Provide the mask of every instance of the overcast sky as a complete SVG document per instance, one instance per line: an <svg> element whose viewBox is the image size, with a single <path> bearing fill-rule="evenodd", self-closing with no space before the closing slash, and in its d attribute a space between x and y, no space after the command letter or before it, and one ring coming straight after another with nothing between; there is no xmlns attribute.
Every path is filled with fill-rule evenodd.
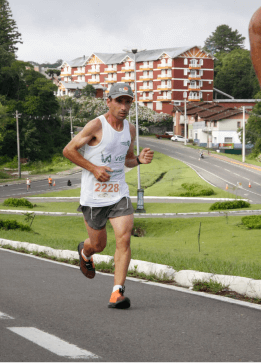
<svg viewBox="0 0 261 363"><path fill-rule="evenodd" d="M91 0L9 0L10 7L15 21L22 36L23 44L19 45L17 55L19 60L42 62L54 62L58 59L70 60L84 55L88 56L95 52L114 53L122 52L125 48L155 49L197 45L202 47L206 39L220 25L225 24L236 30L245 37L245 48L249 49L248 26L253 13L261 6L260 0L169 0Z"/></svg>

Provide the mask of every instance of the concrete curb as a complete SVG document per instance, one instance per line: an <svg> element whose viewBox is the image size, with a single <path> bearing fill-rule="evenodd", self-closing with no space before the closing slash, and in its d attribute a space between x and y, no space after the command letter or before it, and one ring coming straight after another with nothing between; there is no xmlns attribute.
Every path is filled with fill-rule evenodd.
<svg viewBox="0 0 261 363"><path fill-rule="evenodd" d="M193 287L193 282L196 280L209 282L211 280L220 283L225 286L230 290L249 297L261 299L261 280L256 280L249 278L226 275L220 275L190 270L182 270L177 272L171 267L165 265L131 259L129 267L129 271L135 271L149 275L153 274L158 277L173 280L180 285L184 287L191 288ZM26 242L15 241L4 239L0 239L0 246L9 245L16 249L23 248L31 252L43 252L50 256L53 256L57 258L72 259L78 259L78 252L66 250L58 250L43 246ZM114 260L112 256L94 254L93 258L95 263L105 262L108 263Z"/></svg>
<svg viewBox="0 0 261 363"><path fill-rule="evenodd" d="M199 216L203 217L214 216L224 216L228 215L232 216L238 214L236 215L245 216L243 215L261 214L261 210L235 210L231 211L227 211L223 212L224 211L201 212L179 213L134 213L134 217L137 218L166 217L166 218L187 216L191 217L195 217ZM10 210L0 209L0 213L5 214L17 214L34 213L35 215L50 216L74 216L83 217L81 212L74 213L58 212L44 212L40 211L18 210Z"/></svg>

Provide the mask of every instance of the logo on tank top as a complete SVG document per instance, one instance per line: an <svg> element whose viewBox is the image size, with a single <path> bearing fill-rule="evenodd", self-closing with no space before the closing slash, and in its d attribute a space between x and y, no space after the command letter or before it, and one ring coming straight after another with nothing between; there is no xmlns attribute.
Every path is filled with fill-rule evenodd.
<svg viewBox="0 0 261 363"><path fill-rule="evenodd" d="M125 142L121 142L122 145L127 146L129 147L130 145L130 141L129 140Z"/></svg>
<svg viewBox="0 0 261 363"><path fill-rule="evenodd" d="M111 154L106 157L105 158L102 152L101 154L101 159L102 163L111 163Z"/></svg>
<svg viewBox="0 0 261 363"><path fill-rule="evenodd" d="M125 155L118 155L120 156L115 156L115 162L121 162L125 160Z"/></svg>

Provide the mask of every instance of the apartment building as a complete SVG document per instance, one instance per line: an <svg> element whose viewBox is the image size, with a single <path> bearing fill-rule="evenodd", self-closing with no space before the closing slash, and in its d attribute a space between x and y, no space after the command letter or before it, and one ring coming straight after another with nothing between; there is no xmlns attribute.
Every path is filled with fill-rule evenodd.
<svg viewBox="0 0 261 363"><path fill-rule="evenodd" d="M136 54L137 96L140 105L145 106L158 112L162 112L171 114L173 109L173 105L182 105L185 99L191 102L206 101L213 101L214 58L205 52L198 46L187 47L171 48L152 50L147 50ZM134 92L134 55L131 53L120 53L116 54L100 53L94 53L89 56L84 56L71 61L64 61L61 67L61 83L57 94L58 96L66 94L70 95L70 90L75 88L75 84L82 85L87 83L105 89L105 93L108 93L113 83L120 82L125 82L129 84Z"/></svg>

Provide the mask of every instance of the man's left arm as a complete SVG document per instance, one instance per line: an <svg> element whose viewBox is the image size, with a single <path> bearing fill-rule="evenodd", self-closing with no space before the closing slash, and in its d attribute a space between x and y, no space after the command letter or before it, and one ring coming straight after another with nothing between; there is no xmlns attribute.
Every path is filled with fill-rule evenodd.
<svg viewBox="0 0 261 363"><path fill-rule="evenodd" d="M131 144L127 153L125 161L125 166L129 168L132 168L139 165L140 164L147 164L151 163L152 159L153 159L154 151L150 150L150 148L144 148L138 156L134 154L134 144L136 133L136 131L134 125L130 124L128 125L130 125L131 143Z"/></svg>

